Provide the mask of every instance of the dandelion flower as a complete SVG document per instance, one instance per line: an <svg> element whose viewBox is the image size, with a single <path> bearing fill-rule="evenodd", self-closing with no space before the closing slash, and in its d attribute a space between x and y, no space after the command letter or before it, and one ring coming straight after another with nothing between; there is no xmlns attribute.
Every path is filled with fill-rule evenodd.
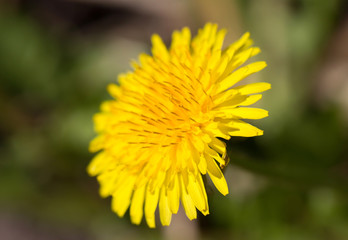
<svg viewBox="0 0 348 240"><path fill-rule="evenodd" d="M267 64L262 61L242 66L249 58L259 53L260 49L252 46L252 41L247 33L225 49L221 50L226 31L217 29L217 24L207 23L192 40L189 28L173 32L171 45L169 50L158 35L152 35L152 56L141 53L138 63L132 63L133 71L119 76L119 85L113 84L108 85L108 92L115 99L101 103L101 112L94 116L95 129L98 135L90 144L90 152L99 152L88 166L88 174L97 177L100 184L100 193L102 197L112 196L112 210L122 218L129 207L132 224L140 224L144 214L148 227L155 228L155 212L158 205L161 225L170 225L172 214L176 214L181 204L190 220L197 218L197 209L204 215L210 214L206 192L202 176L208 175L218 190L224 195L228 194L228 187L221 169L225 166L226 147L223 139L227 140L234 136L250 137L262 135L263 131L241 120L242 119L259 119L268 116L268 112L262 109L246 107L261 99L261 92L270 89L270 84L264 82L233 86L246 77L263 69Z"/></svg>

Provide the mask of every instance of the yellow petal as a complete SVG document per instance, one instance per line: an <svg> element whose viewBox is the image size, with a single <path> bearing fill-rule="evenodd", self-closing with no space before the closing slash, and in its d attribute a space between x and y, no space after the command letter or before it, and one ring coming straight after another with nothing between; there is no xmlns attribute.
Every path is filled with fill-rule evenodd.
<svg viewBox="0 0 348 240"><path fill-rule="evenodd" d="M98 113L93 116L94 126L95 131L98 132L103 132L107 127L109 123L110 125L110 113Z"/></svg>
<svg viewBox="0 0 348 240"><path fill-rule="evenodd" d="M162 187L160 195L159 203L159 207L160 219L163 226L169 226L171 221L172 213L170 210L170 209L167 196L165 192L166 192L166 188Z"/></svg>
<svg viewBox="0 0 348 240"><path fill-rule="evenodd" d="M244 67L242 67L232 73L220 82L217 87L216 92L219 93L231 87L243 79L252 74L261 70L267 66L266 62L260 61L262 62L258 62L252 63Z"/></svg>
<svg viewBox="0 0 348 240"><path fill-rule="evenodd" d="M257 102L258 101L262 98L262 94L254 94L256 95L251 95L247 97L245 101L244 101L238 106L248 106Z"/></svg>
<svg viewBox="0 0 348 240"><path fill-rule="evenodd" d="M95 176L102 172L108 165L109 160L110 162L110 158L104 151L99 153L92 159L92 160L88 166L87 169L88 174L92 176Z"/></svg>
<svg viewBox="0 0 348 240"><path fill-rule="evenodd" d="M142 219L143 215L143 209L145 194L145 185L144 185L136 189L135 190L132 199L130 210L130 215L132 223L135 224L139 225Z"/></svg>
<svg viewBox="0 0 348 240"><path fill-rule="evenodd" d="M218 105L213 108L213 110L215 110L226 107L234 107L238 106L242 104L247 100L248 96L237 94L238 95L233 95L229 98L225 100L227 101L222 102Z"/></svg>
<svg viewBox="0 0 348 240"><path fill-rule="evenodd" d="M221 154L225 154L226 150L226 144L220 140L215 137L213 137L211 143L210 141L209 146L219 153Z"/></svg>
<svg viewBox="0 0 348 240"><path fill-rule="evenodd" d="M136 178L133 176L129 176L121 187L113 194L112 203L112 210L117 213L120 217L123 217L125 213L129 206L134 184Z"/></svg>
<svg viewBox="0 0 348 240"><path fill-rule="evenodd" d="M201 176L199 173L196 177L192 174L189 174L189 179L187 189L190 196L198 210L206 214L208 210L208 204L206 200L205 192L205 188L202 189L200 184L199 183Z"/></svg>
<svg viewBox="0 0 348 240"><path fill-rule="evenodd" d="M222 48L223 42L227 31L225 29L221 29L221 31L220 29L216 36L215 43L213 44L212 51L219 50Z"/></svg>
<svg viewBox="0 0 348 240"><path fill-rule="evenodd" d="M256 47L252 47L244 50L238 51L234 57L233 64L232 63L232 68L233 70L245 63L248 59L256 55L261 51L260 48ZM247 41L246 44L250 44L250 41Z"/></svg>
<svg viewBox="0 0 348 240"><path fill-rule="evenodd" d="M253 83L237 87L233 88L239 91L240 93L245 95L249 94L260 93L270 89L271 88L271 84L264 82L260 82L256 83Z"/></svg>
<svg viewBox="0 0 348 240"><path fill-rule="evenodd" d="M189 146L189 149L191 154L190 154L193 160L196 164L198 164L200 160L200 157L201 153L197 151L197 150L194 146L191 141L188 142Z"/></svg>
<svg viewBox="0 0 348 240"><path fill-rule="evenodd" d="M154 57L160 58L164 60L168 60L169 58L169 54L167 49L160 36L156 34L154 34L151 39L152 41L153 48L152 49L152 53Z"/></svg>
<svg viewBox="0 0 348 240"><path fill-rule="evenodd" d="M173 181L173 186L167 190L169 205L171 212L175 214L178 212L179 206L180 192L180 188L177 175L175 177Z"/></svg>
<svg viewBox="0 0 348 240"><path fill-rule="evenodd" d="M157 207L159 195L159 188L156 188L154 192L150 192L149 189L149 187L148 186L146 191L145 208L145 215L146 221L149 227L151 228L155 228L155 212Z"/></svg>
<svg viewBox="0 0 348 240"><path fill-rule="evenodd" d="M204 149L204 143L201 138L193 136L192 137L192 143L197 150L198 152L202 152Z"/></svg>
<svg viewBox="0 0 348 240"><path fill-rule="evenodd" d="M196 219L197 218L197 214L195 206L189 194L187 193L186 186L184 183L182 176L179 176L180 185L181 201L187 216L190 220Z"/></svg>
<svg viewBox="0 0 348 240"><path fill-rule="evenodd" d="M214 175L215 177L219 178L223 177L223 175L220 169L217 165L213 158L207 154L205 154L205 158L207 163L207 170L210 175Z"/></svg>
<svg viewBox="0 0 348 240"><path fill-rule="evenodd" d="M116 99L120 97L119 96L121 95L121 89L118 85L114 84L109 84L107 87L107 89L110 95Z"/></svg>
<svg viewBox="0 0 348 240"><path fill-rule="evenodd" d="M223 176L220 178L218 178L213 175L209 173L209 175L212 181L216 187L220 192L221 194L226 195L229 193L229 192L226 180L224 176Z"/></svg>
<svg viewBox="0 0 348 240"><path fill-rule="evenodd" d="M204 131L208 132L211 135L222 138L228 140L230 139L230 137L227 132L221 131L221 129L219 127L219 123L217 122L211 122L211 123L206 126L205 125ZM216 111L211 111L212 117L215 117L224 116L224 112Z"/></svg>
<svg viewBox="0 0 348 240"><path fill-rule="evenodd" d="M99 192L102 197L106 197L112 194L117 188L118 187L117 182L119 182L120 177L121 178L123 179L125 175L120 176L120 173L118 168L114 168L114 169L111 168L110 170L106 171L105 171L97 177L98 180L100 184L100 188Z"/></svg>
<svg viewBox="0 0 348 240"><path fill-rule="evenodd" d="M216 106L211 109L215 110L219 110L223 111L226 108L232 108L240 106L247 106L252 104L256 102L262 98L262 96L261 94L249 95L251 96L236 94L238 95L233 95L225 99L226 100L220 103Z"/></svg>
<svg viewBox="0 0 348 240"><path fill-rule="evenodd" d="M227 65L230 60L230 59L229 55L225 54L220 58L220 60L215 69L213 75L215 74L216 78L219 78L221 75L225 70Z"/></svg>
<svg viewBox="0 0 348 240"><path fill-rule="evenodd" d="M206 144L205 153L206 153L210 156L212 157L221 164L224 165L225 163L225 162L216 151L212 149L207 145Z"/></svg>
<svg viewBox="0 0 348 240"><path fill-rule="evenodd" d="M216 187L223 195L227 195L228 193L228 189L226 181L220 169L217 165L215 161L210 156L206 155L205 155L207 162L207 167L209 175L211 179Z"/></svg>
<svg viewBox="0 0 348 240"><path fill-rule="evenodd" d="M201 192L204 198L205 207L203 211L201 211L203 215L205 215L209 214L209 209L208 200L207 196L206 191L203 180L201 175L200 174L197 178L197 182L198 182L199 189L201 189Z"/></svg>
<svg viewBox="0 0 348 240"><path fill-rule="evenodd" d="M263 131L252 125L242 121L238 120L234 120L227 124L226 125L231 127L235 129L235 130L229 132L229 133L231 136L235 136L250 137L259 136L263 134Z"/></svg>
<svg viewBox="0 0 348 240"><path fill-rule="evenodd" d="M190 28L184 27L181 32L177 31L174 31L172 35L172 41L170 49L172 50L173 49L184 47L185 47L189 48L191 37L191 33L189 29Z"/></svg>
<svg viewBox="0 0 348 240"><path fill-rule="evenodd" d="M89 149L90 152L96 152L102 149L103 149L103 148L105 141L105 135L99 135L90 142Z"/></svg>
<svg viewBox="0 0 348 240"><path fill-rule="evenodd" d="M201 174L205 175L207 172L207 163L204 157L203 158L203 153L200 157L200 161L198 165L199 170L201 173Z"/></svg>
<svg viewBox="0 0 348 240"><path fill-rule="evenodd" d="M260 52L260 49L256 47L248 48L247 48L245 44L240 50L236 50L234 53L233 57L227 65L225 70L223 74L220 76L219 80L226 78L228 75L243 64L250 58L256 55ZM247 41L246 44L249 44L250 41Z"/></svg>
<svg viewBox="0 0 348 240"><path fill-rule="evenodd" d="M247 32L245 33L241 36L239 40L235 41L234 43L229 46L229 48L235 49L235 51L236 51L243 47L249 38L251 33Z"/></svg>
<svg viewBox="0 0 348 240"><path fill-rule="evenodd" d="M268 116L268 111L264 110L265 109L255 108L238 107L236 108L228 108L218 109L220 110L216 111L216 116L218 117L229 118L233 118L252 119L260 119Z"/></svg>

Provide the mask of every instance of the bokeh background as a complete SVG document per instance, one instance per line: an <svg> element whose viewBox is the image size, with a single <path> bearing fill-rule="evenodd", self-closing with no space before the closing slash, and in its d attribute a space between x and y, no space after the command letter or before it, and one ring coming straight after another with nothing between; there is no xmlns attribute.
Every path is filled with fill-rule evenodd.
<svg viewBox="0 0 348 240"><path fill-rule="evenodd" d="M1 0L0 5L0 239L7 240L57 240L170 239L303 240L348 240L348 2L344 0L71 0ZM128 214L122 220L110 211L110 199L99 198L97 180L88 176L85 169L92 156L87 150L89 141L94 137L92 115L98 111L100 102L107 99L106 84L116 81L118 73L130 70L129 62L141 52L150 52L150 35L158 32L169 45L172 30L189 26L194 33L209 20L228 30L226 42L231 43L248 30L262 52L256 59L266 60L269 67L246 81L266 81L272 83L272 89L266 93L260 105L270 111L270 117L254 123L266 132L264 136L255 138L234 138L228 142L230 164L225 171L231 193L225 198L212 187L208 185L210 215L190 223L181 213L174 217L172 226L150 230L144 223L139 226L131 226Z"/></svg>

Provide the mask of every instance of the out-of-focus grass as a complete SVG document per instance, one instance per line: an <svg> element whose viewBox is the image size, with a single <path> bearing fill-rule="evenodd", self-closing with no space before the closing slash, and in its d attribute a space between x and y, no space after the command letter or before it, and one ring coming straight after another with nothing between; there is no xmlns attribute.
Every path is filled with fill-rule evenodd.
<svg viewBox="0 0 348 240"><path fill-rule="evenodd" d="M225 171L231 188L242 188L241 194L233 189L228 197L223 197L210 189L210 216L200 218L202 239L231 238L242 240L255 239L277 240L282 239L323 239L344 240L348 236L347 157L347 124L340 119L341 111L336 105L324 110L315 105L310 95L313 81L308 80L318 66L325 47L339 20L341 1L258 1L240 1L238 10L243 17L243 22L263 51L261 58L266 58L269 65L261 77L274 85L273 89L264 95L263 105L270 110L270 118L254 123L265 130L265 136L253 139L243 139L235 138L227 143L232 166ZM119 37L112 38L57 35L41 26L33 17L7 9L0 14L0 165L0 214L7 212L53 226L61 233L67 228L73 228L86 234L91 239L161 239L159 230L149 230L144 224L139 227L130 225L128 217L120 219L110 211L109 200L99 198L96 180L87 176L85 169L92 155L87 152L88 141L94 136L91 116L98 111L100 102L108 98L105 88L107 83L115 81L118 73L127 69L128 61L142 51L148 51L149 39L137 42ZM241 171L241 178L236 177L235 171Z"/></svg>

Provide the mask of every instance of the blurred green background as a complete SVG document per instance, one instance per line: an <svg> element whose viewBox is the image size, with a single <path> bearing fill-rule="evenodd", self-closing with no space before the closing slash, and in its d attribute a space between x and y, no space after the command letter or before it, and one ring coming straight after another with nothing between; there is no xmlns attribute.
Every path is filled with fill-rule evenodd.
<svg viewBox="0 0 348 240"><path fill-rule="evenodd" d="M170 239L303 240L348 240L348 2L344 0L96 0L41 0L0 1L0 238L4 240L37 239L63 240L78 239ZM266 81L272 83L272 90L265 93L260 105L270 111L270 117L253 123L265 131L265 136L254 138L234 138L228 142L230 165L224 170L231 193L225 198L213 187L208 185L210 215L189 223L180 213L169 227L150 230L144 223L140 226L131 226L128 215L122 220L110 211L110 199L101 199L98 194L98 183L87 175L85 169L93 155L87 152L89 141L94 137L92 115L98 111L100 102L108 98L105 85L115 81L119 73L129 70L128 63L142 52L150 52L150 34L158 32L169 45L172 30L189 26L193 33L207 21L213 21L228 29L226 44L230 43L249 30L256 45L261 47L262 53L256 58L268 61L267 69L246 81Z"/></svg>

